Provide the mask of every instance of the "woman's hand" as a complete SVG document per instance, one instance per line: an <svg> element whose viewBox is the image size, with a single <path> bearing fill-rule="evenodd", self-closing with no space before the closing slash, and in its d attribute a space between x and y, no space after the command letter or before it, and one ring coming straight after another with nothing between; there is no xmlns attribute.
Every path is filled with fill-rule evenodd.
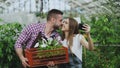
<svg viewBox="0 0 120 68"><path fill-rule="evenodd" d="M90 33L91 27L87 24L82 25L85 27L81 28L85 30L85 33L88 33L86 34Z"/></svg>
<svg viewBox="0 0 120 68"><path fill-rule="evenodd" d="M94 50L94 46L90 33L90 29L91 29L89 25L88 24L84 24L86 25L82 25L84 26L83 29L85 30L86 36L86 37L88 41L86 41L84 37L82 38L81 42L86 48L90 50Z"/></svg>

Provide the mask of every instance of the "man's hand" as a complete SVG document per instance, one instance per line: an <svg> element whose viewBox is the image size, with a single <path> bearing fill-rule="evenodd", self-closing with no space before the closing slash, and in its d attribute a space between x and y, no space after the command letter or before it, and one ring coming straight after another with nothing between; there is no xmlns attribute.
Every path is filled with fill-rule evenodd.
<svg viewBox="0 0 120 68"><path fill-rule="evenodd" d="M49 61L47 65L48 67L52 67L56 65L55 64L54 61Z"/></svg>
<svg viewBox="0 0 120 68"><path fill-rule="evenodd" d="M23 57L19 58L21 59L22 64L24 68L26 68L30 66L27 62L28 61L27 58Z"/></svg>
<svg viewBox="0 0 120 68"><path fill-rule="evenodd" d="M16 52L19 57L21 61L23 66L25 67L23 68L27 68L28 65L28 67L31 66L27 64L27 60L28 62L27 58L24 57L23 53L23 49L21 48L15 48Z"/></svg>

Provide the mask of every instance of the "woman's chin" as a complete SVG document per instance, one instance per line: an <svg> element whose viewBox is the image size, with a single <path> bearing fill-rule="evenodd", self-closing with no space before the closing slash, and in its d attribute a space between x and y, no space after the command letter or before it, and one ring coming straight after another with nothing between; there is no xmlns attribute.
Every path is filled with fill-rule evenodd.
<svg viewBox="0 0 120 68"><path fill-rule="evenodd" d="M61 31L65 31L63 30L61 29Z"/></svg>
<svg viewBox="0 0 120 68"><path fill-rule="evenodd" d="M61 29L61 31L66 31L63 29Z"/></svg>
<svg viewBox="0 0 120 68"><path fill-rule="evenodd" d="M68 32L68 30L60 30L63 32Z"/></svg>

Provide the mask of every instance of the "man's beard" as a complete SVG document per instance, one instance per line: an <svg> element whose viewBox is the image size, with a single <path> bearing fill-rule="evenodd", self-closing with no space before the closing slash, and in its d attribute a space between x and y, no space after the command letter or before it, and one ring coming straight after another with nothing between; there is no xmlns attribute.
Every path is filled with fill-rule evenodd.
<svg viewBox="0 0 120 68"><path fill-rule="evenodd" d="M60 29L59 28L59 27L56 23L54 26L55 31L56 30Z"/></svg>
<svg viewBox="0 0 120 68"><path fill-rule="evenodd" d="M58 29L57 30L60 28L56 25L55 24L54 29Z"/></svg>

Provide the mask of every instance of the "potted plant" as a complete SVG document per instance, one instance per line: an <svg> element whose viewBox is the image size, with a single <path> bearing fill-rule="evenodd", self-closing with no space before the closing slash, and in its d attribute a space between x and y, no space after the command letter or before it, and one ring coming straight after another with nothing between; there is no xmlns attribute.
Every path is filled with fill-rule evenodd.
<svg viewBox="0 0 120 68"><path fill-rule="evenodd" d="M28 61L28 63L30 66L31 67L43 66L48 65L46 64L50 61L54 61L55 64L68 63L68 52L67 48L64 47L58 43L55 39L51 38L50 38L46 40L43 38L41 39L43 40L38 40L38 44L37 42L35 46L37 48L33 48L27 49L25 51L25 56L27 57Z"/></svg>

